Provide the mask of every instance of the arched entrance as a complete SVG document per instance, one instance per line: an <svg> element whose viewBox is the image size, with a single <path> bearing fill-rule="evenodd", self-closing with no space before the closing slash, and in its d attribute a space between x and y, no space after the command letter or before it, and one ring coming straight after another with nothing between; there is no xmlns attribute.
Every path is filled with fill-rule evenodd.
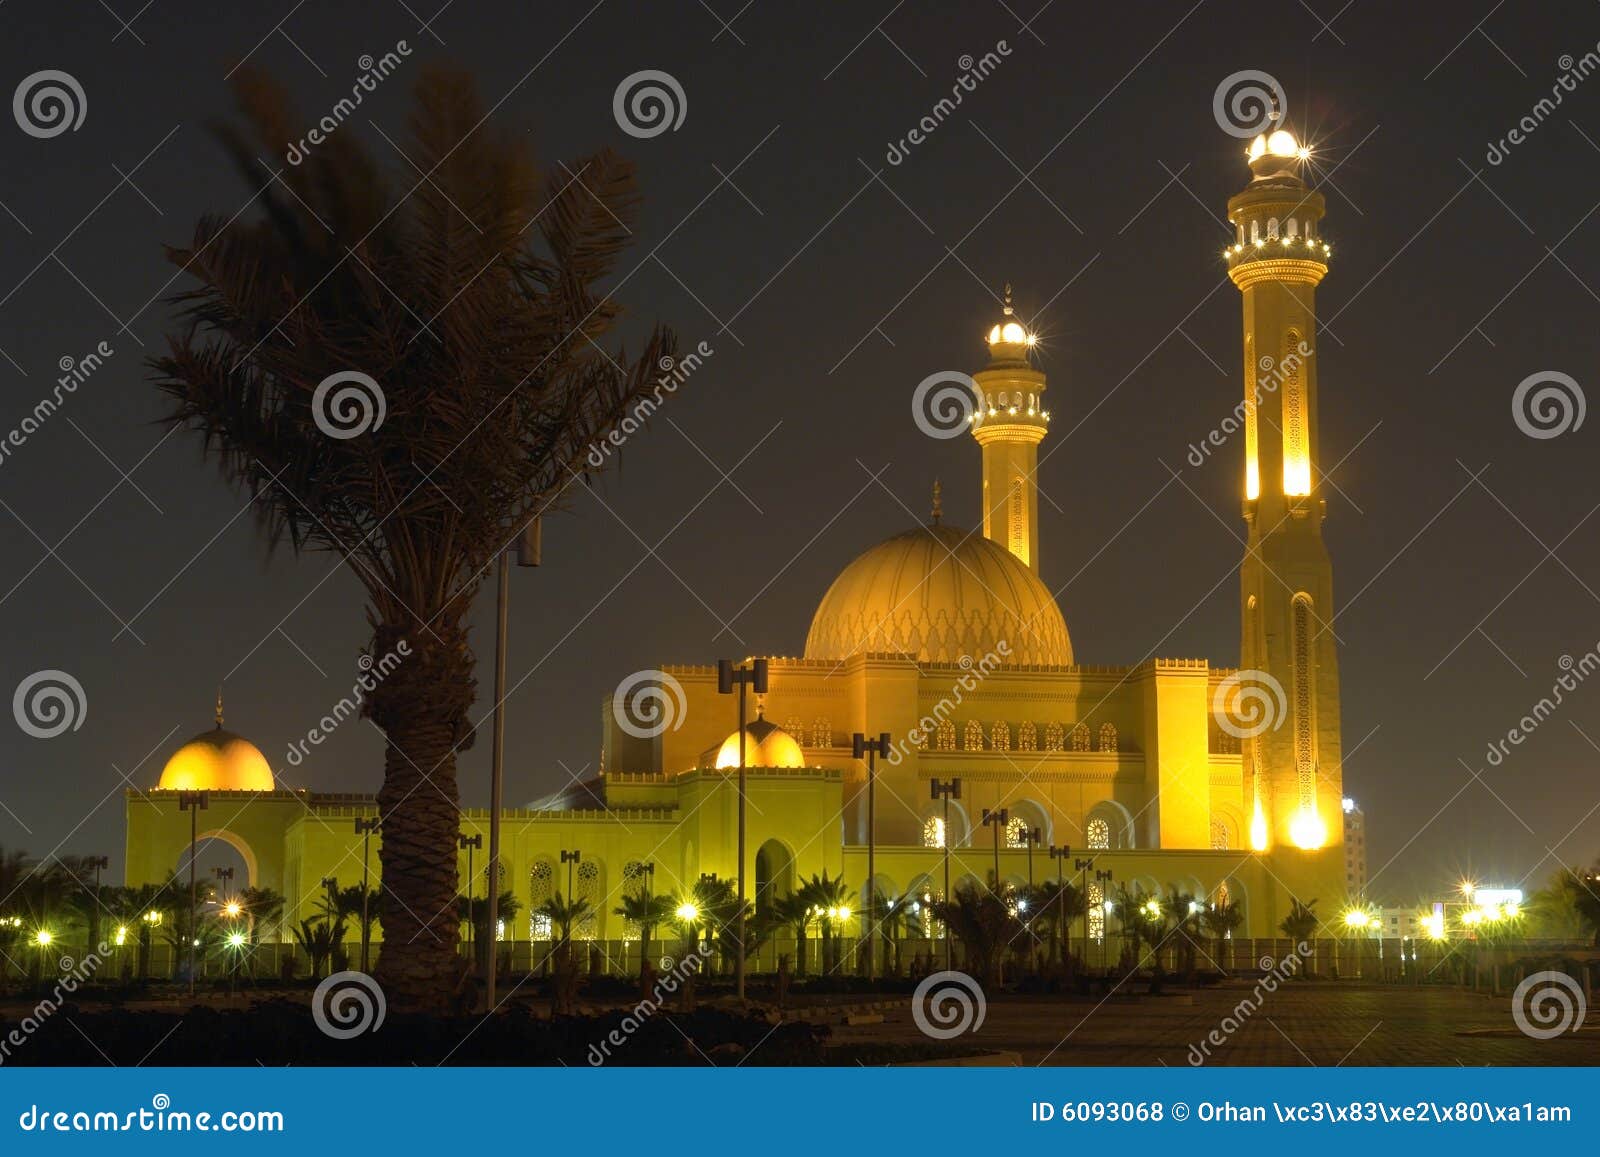
<svg viewBox="0 0 1600 1157"><path fill-rule="evenodd" d="M761 845L756 854L756 879L755 912L762 915L768 913L775 902L790 894L794 888L794 873L793 856L785 844L775 839L769 839Z"/></svg>

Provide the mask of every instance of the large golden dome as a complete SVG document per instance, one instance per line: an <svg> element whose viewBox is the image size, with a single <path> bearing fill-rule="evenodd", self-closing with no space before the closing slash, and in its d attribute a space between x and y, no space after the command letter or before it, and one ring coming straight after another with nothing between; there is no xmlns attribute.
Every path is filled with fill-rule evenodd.
<svg viewBox="0 0 1600 1157"><path fill-rule="evenodd" d="M257 747L236 734L223 729L219 722L216 727L195 737L183 745L167 762L158 784L159 790L272 792L277 788L269 764Z"/></svg>
<svg viewBox="0 0 1600 1157"><path fill-rule="evenodd" d="M1073 655L1066 623L1051 593L1029 567L1005 549L979 534L936 524L904 531L860 555L839 574L816 610L806 642L805 657L838 660L863 652L900 652L926 663L959 663L965 656L975 662L992 652L1007 664L1072 665Z"/></svg>

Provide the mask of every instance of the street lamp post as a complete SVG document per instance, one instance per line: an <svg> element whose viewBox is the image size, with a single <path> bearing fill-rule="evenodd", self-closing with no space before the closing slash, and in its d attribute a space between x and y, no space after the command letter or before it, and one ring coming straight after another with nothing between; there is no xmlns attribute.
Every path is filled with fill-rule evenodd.
<svg viewBox="0 0 1600 1157"><path fill-rule="evenodd" d="M197 855L197 822L198 812L207 809L209 802L208 793L204 791L179 791L179 811L189 811L191 819L191 835L189 873L190 879L190 895L189 918L187 922L189 958L189 994L194 995L196 982L197 910L196 861Z"/></svg>
<svg viewBox="0 0 1600 1157"><path fill-rule="evenodd" d="M652 910L653 880L655 865L653 861L645 861L638 864L636 869L640 884L640 895L645 907L646 916ZM649 935L651 927L648 923L640 923L641 959L640 975L642 984L648 957Z"/></svg>
<svg viewBox="0 0 1600 1157"><path fill-rule="evenodd" d="M950 846L951 842L950 813L950 800L961 798L961 781L958 776L945 782L935 778L930 781L932 800L943 800L943 829L942 833L944 902L948 904L952 899L950 891ZM944 934L945 944L945 964L947 972L952 966L952 939L946 922Z"/></svg>
<svg viewBox="0 0 1600 1157"><path fill-rule="evenodd" d="M363 973L369 973L370 941L369 879L369 854L371 833L379 828L379 818L374 817L356 817L354 821L354 830L363 837L363 863L361 924L362 922L360 968Z"/></svg>
<svg viewBox="0 0 1600 1157"><path fill-rule="evenodd" d="M458 833L458 848L466 850L468 855L468 932L469 946L473 946L475 967L476 922L471 905L474 897L475 885L474 851L483 847L483 834L479 832L469 837Z"/></svg>
<svg viewBox="0 0 1600 1157"><path fill-rule="evenodd" d="M1103 870L1095 869L1095 881L1105 886L1101 889L1102 898L1108 893L1110 884L1113 879L1113 872L1110 868ZM1108 966L1108 936L1105 931L1104 910L1102 910L1102 967ZM1085 887L1087 884L1087 870L1084 877ZM1092 867L1093 859L1088 860L1088 866ZM1087 920L1087 906L1085 919Z"/></svg>
<svg viewBox="0 0 1600 1157"><path fill-rule="evenodd" d="M221 897L224 901L227 894L226 886L234 877L234 867L213 867L213 873L218 880ZM229 971L230 987L230 996L234 991L234 982L237 974L238 958L238 951L242 946L233 943L230 935L229 946L235 948L235 955ZM223 903L222 908L223 914L229 914L228 908L232 908L237 912L238 908L237 904L229 904Z"/></svg>
<svg viewBox="0 0 1600 1157"><path fill-rule="evenodd" d="M1021 837L1027 848L1028 878L1028 886L1030 893L1034 886L1033 861L1033 850L1042 839L1041 828L1036 827L1029 829L1023 829Z"/></svg>
<svg viewBox="0 0 1600 1157"><path fill-rule="evenodd" d="M495 664L495 704L493 721L488 863L487 868L487 923L491 939L485 983L486 1011L493 1012L496 1007L496 953L494 937L498 924L500 825L503 796L504 740L508 630L509 576L507 547L502 547L497 558L497 622ZM542 518L536 514L515 535L518 567L538 567L542 561Z"/></svg>
<svg viewBox="0 0 1600 1157"><path fill-rule="evenodd" d="M982 824L993 828L994 881L993 890L997 897L1001 891L1001 881L999 861L1000 834L1009 821L1008 809L1002 808L995 811L985 808L982 812Z"/></svg>
<svg viewBox="0 0 1600 1157"><path fill-rule="evenodd" d="M874 978L875 941L880 918L877 912L877 898L875 886L875 760L878 755L888 759L891 742L890 733L884 732L870 741L863 733L857 732L852 734L853 758L860 760L865 757L868 764L867 793L867 829L868 845L867 918L869 922L867 938L867 979L870 983Z"/></svg>
<svg viewBox="0 0 1600 1157"><path fill-rule="evenodd" d="M1051 858L1057 862L1058 884L1057 897L1062 953L1062 964L1064 969L1068 969L1067 922L1065 916L1064 883L1064 870L1067 860L1071 858L1071 847L1050 845L1047 850ZM1087 905L1085 896L1085 917L1087 914Z"/></svg>
<svg viewBox="0 0 1600 1157"><path fill-rule="evenodd" d="M738 689L738 717L739 765L737 775L737 853L738 857L736 935L736 997L742 1002L745 998L746 955L745 942L746 914L746 732L747 689L753 688L758 695L766 695L768 688L768 660L759 658L753 660L749 667L735 666L732 660L718 660L718 690L720 694L731 694L736 685Z"/></svg>

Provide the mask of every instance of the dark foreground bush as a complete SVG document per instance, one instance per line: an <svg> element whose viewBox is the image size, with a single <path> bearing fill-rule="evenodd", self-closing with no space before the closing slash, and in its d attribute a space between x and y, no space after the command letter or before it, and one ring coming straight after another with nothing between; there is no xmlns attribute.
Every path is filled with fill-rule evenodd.
<svg viewBox="0 0 1600 1157"><path fill-rule="evenodd" d="M8 1049L4 1064L29 1066L132 1064L167 1066L252 1065L566 1065L801 1065L822 1063L826 1027L797 1023L774 1025L766 1019L706 1008L687 1014L662 1012L640 1019L621 1011L545 1020L517 1007L491 1017L437 1018L390 1014L377 1030L345 1040L329 1038L315 1023L308 1005L279 999L244 1010L215 1010L198 1006L183 1014L118 1009L85 1012L70 1004L60 1007ZM0 1018L0 1041L20 1025Z"/></svg>

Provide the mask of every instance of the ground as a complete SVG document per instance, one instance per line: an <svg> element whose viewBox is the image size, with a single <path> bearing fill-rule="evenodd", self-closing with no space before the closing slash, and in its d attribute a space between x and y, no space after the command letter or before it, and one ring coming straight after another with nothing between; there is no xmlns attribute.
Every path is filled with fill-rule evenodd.
<svg viewBox="0 0 1600 1157"><path fill-rule="evenodd" d="M1290 982L1271 995L1204 1059L1206 1064L1290 1066L1493 1065L1600 1065L1600 1011L1591 1011L1586 1029L1551 1040L1532 1040L1515 1028L1509 1000L1449 988L1359 987L1317 982ZM1191 1046L1204 1047L1208 1034L1230 1016L1251 987L1241 984L1194 992L1191 1005L1181 997L1065 1001L1058 997L1000 996L989 1001L982 1028L958 1041L1017 1053L1026 1065L1191 1065ZM927 1039L911 1018L910 1002L883 1010L883 1024L836 1027L830 1044L916 1043Z"/></svg>

